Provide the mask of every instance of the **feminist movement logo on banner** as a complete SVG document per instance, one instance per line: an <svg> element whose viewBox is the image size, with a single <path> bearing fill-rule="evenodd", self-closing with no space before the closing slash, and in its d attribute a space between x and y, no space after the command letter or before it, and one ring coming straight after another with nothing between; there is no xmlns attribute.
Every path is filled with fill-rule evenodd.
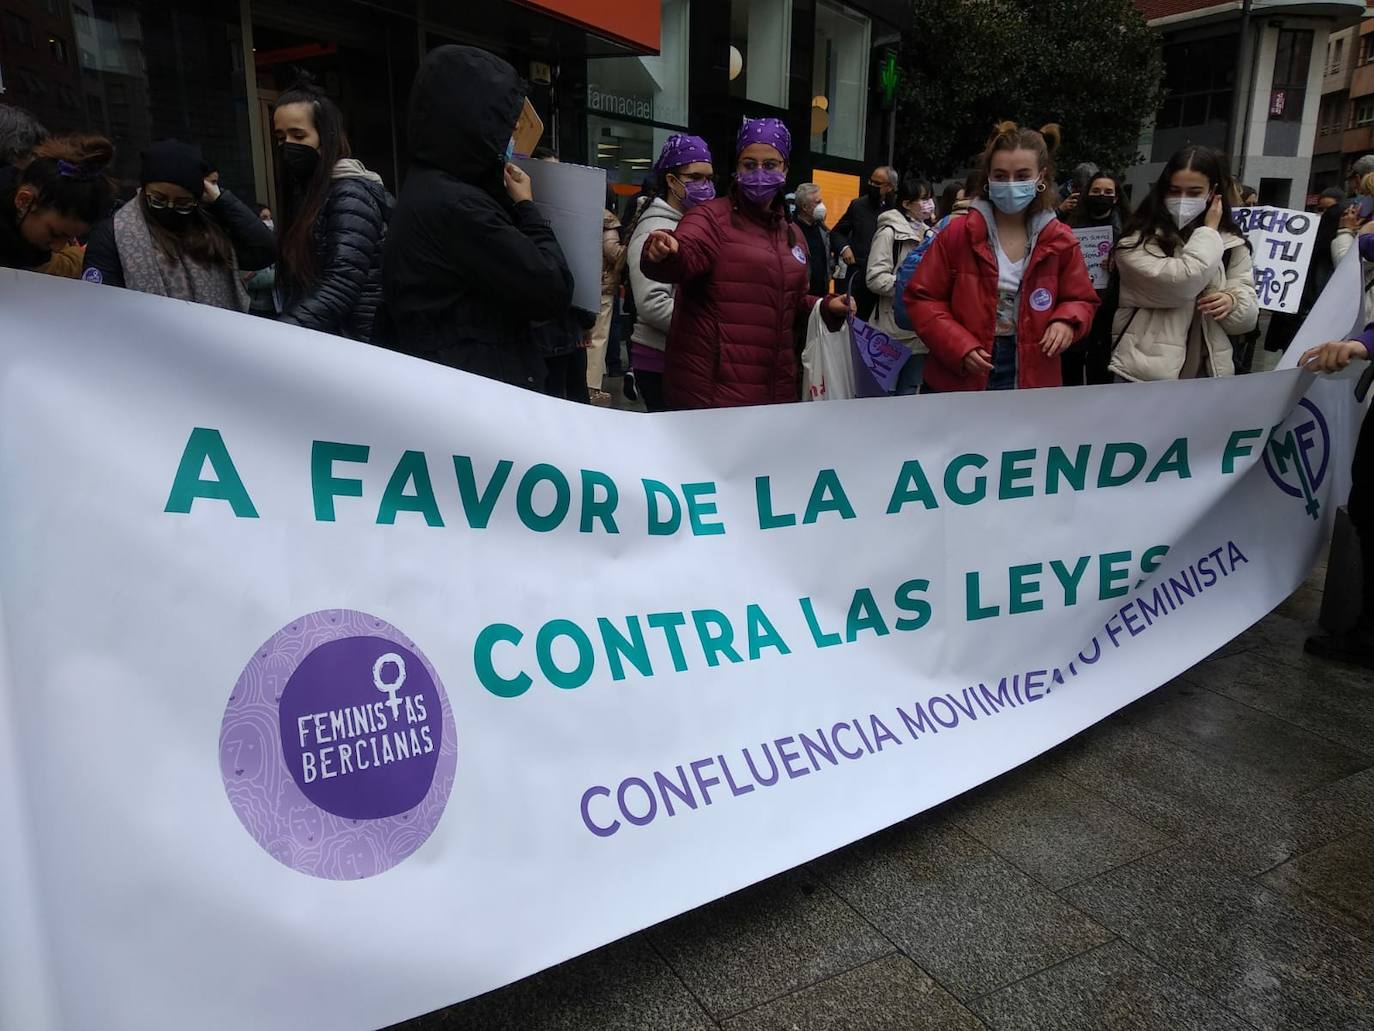
<svg viewBox="0 0 1374 1031"><path fill-rule="evenodd" d="M384 621L361 612L334 610L314 613L289 624L259 648L234 687L221 726L219 755L222 777L229 800L244 827L273 858L294 869L318 877L340 880L370 877L391 868L417 850L435 829L446 805L454 778L457 752L452 712L437 673L412 641Z"/></svg>
<svg viewBox="0 0 1374 1031"><path fill-rule="evenodd" d="M1272 433L1263 453L1264 466L1273 481L1285 494L1303 501L1307 512L1314 520L1319 518L1320 506L1317 496L1328 472L1331 444L1329 428L1321 411L1311 400L1303 399L1288 419Z"/></svg>

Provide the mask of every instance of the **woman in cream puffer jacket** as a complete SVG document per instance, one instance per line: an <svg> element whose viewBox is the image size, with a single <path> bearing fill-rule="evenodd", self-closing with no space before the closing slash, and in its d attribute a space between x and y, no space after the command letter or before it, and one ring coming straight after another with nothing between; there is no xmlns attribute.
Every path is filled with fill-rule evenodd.
<svg viewBox="0 0 1374 1031"><path fill-rule="evenodd" d="M1113 255L1120 282L1120 300L1113 327L1115 344L1109 368L1117 377L1131 382L1234 375L1231 338L1254 330L1259 310L1249 246L1232 221L1222 190L1226 174L1223 159L1209 148L1189 147L1173 156Z"/></svg>

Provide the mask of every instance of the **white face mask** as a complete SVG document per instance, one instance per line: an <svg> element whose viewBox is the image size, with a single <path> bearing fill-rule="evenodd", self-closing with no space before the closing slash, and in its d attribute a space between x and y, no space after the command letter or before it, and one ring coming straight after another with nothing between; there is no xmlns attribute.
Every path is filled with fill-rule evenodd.
<svg viewBox="0 0 1374 1031"><path fill-rule="evenodd" d="M263 224L270 230L274 230L275 224L273 219L263 219Z"/></svg>
<svg viewBox="0 0 1374 1031"><path fill-rule="evenodd" d="M1184 197L1182 198L1166 198L1165 203L1166 208L1173 217L1178 228L1183 229L1201 215L1208 208L1209 198L1205 197Z"/></svg>
<svg viewBox="0 0 1374 1031"><path fill-rule="evenodd" d="M822 203L817 203L814 208L813 215L814 220L818 222L822 222L825 220L827 212L826 206Z"/></svg>

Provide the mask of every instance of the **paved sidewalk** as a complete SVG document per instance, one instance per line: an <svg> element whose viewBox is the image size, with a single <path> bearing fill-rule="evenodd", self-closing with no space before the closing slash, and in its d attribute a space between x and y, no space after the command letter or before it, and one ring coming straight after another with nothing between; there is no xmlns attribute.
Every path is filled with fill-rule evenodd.
<svg viewBox="0 0 1374 1031"><path fill-rule="evenodd" d="M1320 605L1320 568L1306 586L1252 630L1182 677L1041 758L940 807L818 860L502 990L398 1027L397 1031L687 1031L691 1029L930 1031L937 1029L1166 1029L1172 1031L1305 1028L1374 1030L1374 674L1310 661L1300 650Z"/></svg>

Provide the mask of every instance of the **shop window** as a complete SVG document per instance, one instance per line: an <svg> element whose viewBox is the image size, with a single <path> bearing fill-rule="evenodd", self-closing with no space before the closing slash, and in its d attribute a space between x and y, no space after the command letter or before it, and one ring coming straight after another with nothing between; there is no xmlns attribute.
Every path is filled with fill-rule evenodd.
<svg viewBox="0 0 1374 1031"><path fill-rule="evenodd" d="M620 57L588 60L588 101L589 163L606 169L611 188L624 197L637 192L669 134L687 131L688 101L688 0L661 0L661 35L659 57Z"/></svg>
<svg viewBox="0 0 1374 1031"><path fill-rule="evenodd" d="M731 97L780 108L788 106L787 88L790 68L792 0L731 0L729 71Z"/></svg>
<svg viewBox="0 0 1374 1031"><path fill-rule="evenodd" d="M688 0L662 0L660 55L655 57L625 57L592 59L588 61L588 113L609 117L626 117L644 121L675 125L686 125L687 117Z"/></svg>
<svg viewBox="0 0 1374 1031"><path fill-rule="evenodd" d="M1269 114L1270 120L1301 122L1304 108L1314 33L1310 30L1281 30L1278 35L1273 83L1271 88Z"/></svg>
<svg viewBox="0 0 1374 1031"><path fill-rule="evenodd" d="M864 156L870 35L869 19L822 0L817 6L814 66L813 71L812 152L859 160Z"/></svg>

